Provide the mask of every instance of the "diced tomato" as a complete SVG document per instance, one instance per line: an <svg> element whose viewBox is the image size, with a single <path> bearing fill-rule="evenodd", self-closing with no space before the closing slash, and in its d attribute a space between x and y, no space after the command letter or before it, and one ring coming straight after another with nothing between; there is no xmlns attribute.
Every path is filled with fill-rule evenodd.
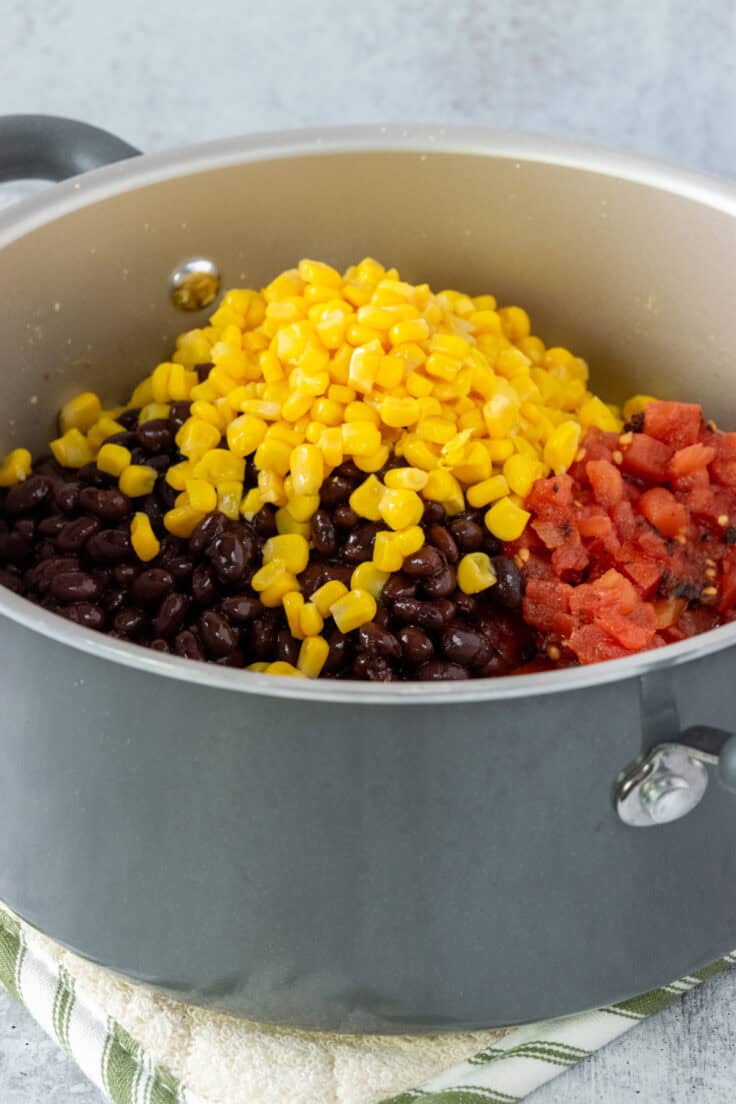
<svg viewBox="0 0 736 1104"><path fill-rule="evenodd" d="M566 473L559 476L536 480L526 500L526 508L536 513L544 515L547 508L551 507L567 509L573 502L573 479Z"/></svg>
<svg viewBox="0 0 736 1104"><path fill-rule="evenodd" d="M658 531L666 537L673 537L685 530L688 520L688 514L685 508L674 496L670 491L663 487L653 487L642 494L639 499L638 507L642 515L655 526Z"/></svg>
<svg viewBox="0 0 736 1104"><path fill-rule="evenodd" d="M736 433L724 433L713 436L710 440L716 451L716 456L710 466L711 477L714 481L722 486L736 488Z"/></svg>
<svg viewBox="0 0 736 1104"><path fill-rule="evenodd" d="M664 443L644 433L634 434L632 441L623 452L622 468L624 472L636 478L658 483L666 482L669 462L674 450Z"/></svg>
<svg viewBox="0 0 736 1104"><path fill-rule="evenodd" d="M639 602L639 598L631 582L616 570L610 569L592 583L581 584L573 588L568 600L571 612L596 616L606 609L612 609L623 614L630 613Z"/></svg>
<svg viewBox="0 0 736 1104"><path fill-rule="evenodd" d="M706 469L716 455L716 449L698 442L677 450L669 461L669 471L673 477L678 478L689 475L694 472Z"/></svg>
<svg viewBox="0 0 736 1104"><path fill-rule="evenodd" d="M578 538L577 540L570 540L554 550L552 554L551 561L554 572L560 577L568 581L570 576L576 576L582 573L587 567L589 563L589 557Z"/></svg>
<svg viewBox="0 0 736 1104"><path fill-rule="evenodd" d="M568 612L569 604L569 596L572 592L573 588L566 584L556 581L537 579L528 579L523 604L523 615L528 624L544 632L552 632L564 637L568 636L574 627L575 622Z"/></svg>
<svg viewBox="0 0 736 1104"><path fill-rule="evenodd" d="M637 522L632 505L629 501L624 500L616 505L611 511L611 516L619 537L623 541L629 540L635 535L637 527Z"/></svg>
<svg viewBox="0 0 736 1104"><path fill-rule="evenodd" d="M547 549L556 549L565 543L568 535L565 531L562 525L546 520L538 520L531 523L531 527L536 532Z"/></svg>
<svg viewBox="0 0 736 1104"><path fill-rule="evenodd" d="M723 567L723 575L720 588L720 593L718 606L720 611L732 610L736 605L736 554L732 553L724 560Z"/></svg>
<svg viewBox="0 0 736 1104"><path fill-rule="evenodd" d="M631 654L628 650L613 640L596 625L588 624L576 628L571 635L568 643L570 648L578 657L581 663L588 664L609 659L618 658Z"/></svg>
<svg viewBox="0 0 736 1104"><path fill-rule="evenodd" d="M613 533L613 524L610 517L606 514L595 513L586 517L582 517L576 522L578 531L582 537L591 538L604 538Z"/></svg>
<svg viewBox="0 0 736 1104"><path fill-rule="evenodd" d="M686 609L675 624L668 629L662 630L662 634L668 643L688 638L716 627L719 620L718 610L712 607L702 606L694 606Z"/></svg>
<svg viewBox="0 0 736 1104"><path fill-rule="evenodd" d="M599 460L606 460L611 462L613 453L619 446L617 434L603 431L595 427L591 427L586 433L583 445L585 452L585 462Z"/></svg>
<svg viewBox="0 0 736 1104"><path fill-rule="evenodd" d="M648 404L644 411L644 433L676 449L695 444L698 440L702 423L702 413L700 405L663 401L655 401Z"/></svg>
<svg viewBox="0 0 736 1104"><path fill-rule="evenodd" d="M657 630L667 629L674 625L678 620L687 607L687 600L683 598L678 598L668 597L659 599L654 604L654 608Z"/></svg>
<svg viewBox="0 0 736 1104"><path fill-rule="evenodd" d="M646 625L639 624L631 616L627 617L615 610L606 610L597 618L595 623L601 628L614 640L629 651L638 651L646 648L654 634L655 630L654 614L652 613L650 624Z"/></svg>
<svg viewBox="0 0 736 1104"><path fill-rule="evenodd" d="M654 589L659 583L663 575L664 568L659 564L641 559L626 561L620 559L619 564L621 569L631 580L645 596L649 596Z"/></svg>
<svg viewBox="0 0 736 1104"><path fill-rule="evenodd" d="M623 480L620 470L613 464L605 460L591 460L585 464L586 475L592 487L595 498L604 508L609 508L622 500L624 496L624 487Z"/></svg>

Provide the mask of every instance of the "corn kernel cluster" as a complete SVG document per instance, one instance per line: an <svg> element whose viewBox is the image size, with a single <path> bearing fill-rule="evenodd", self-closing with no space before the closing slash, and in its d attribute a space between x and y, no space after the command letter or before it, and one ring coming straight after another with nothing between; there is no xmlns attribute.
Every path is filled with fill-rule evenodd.
<svg viewBox="0 0 736 1104"><path fill-rule="evenodd" d="M530 516L522 505L536 478L565 471L575 459L586 427L620 430L621 412L589 392L587 364L563 347L548 348L531 332L528 314L516 305L499 309L493 295L470 296L450 290L433 293L427 284L411 285L369 257L342 274L330 265L307 259L280 275L262 291L229 290L206 326L180 335L171 361L159 364L135 389L127 406L140 409L140 423L168 416L170 402L191 402L190 415L175 439L183 460L169 468L165 479L179 494L163 521L168 532L186 539L210 511L251 520L266 502L276 506L277 536L268 541L252 584L265 606L283 606L293 636L303 641L296 669L285 663L267 665L271 672L317 677L325 661L328 647L320 634L328 616L345 633L373 619L383 584L424 541L421 518L426 499L440 502L451 517L467 507L484 508L487 529L503 542L519 538ZM310 520L319 507L322 482L347 458L366 475L349 500L358 516L387 526L376 537L373 561L355 568L350 587L328 582L305 603L297 579L308 563ZM124 429L116 418L124 408L104 409L97 395L86 391L67 402L60 413L61 436L50 444L57 462L73 469L94 460L101 470L117 478L122 492L134 499L150 494L158 474L153 467L133 463L129 449L106 440ZM494 585L495 579L489 557L473 552L458 565L458 586L469 595ZM155 558L160 544L144 513L137 513L131 527L132 546L143 562ZM0 465L0 486L10 486L29 475L31 456L17 448ZM252 457L258 484L244 493L245 464ZM194 366L213 365L203 383ZM390 457L401 462L378 478Z"/></svg>

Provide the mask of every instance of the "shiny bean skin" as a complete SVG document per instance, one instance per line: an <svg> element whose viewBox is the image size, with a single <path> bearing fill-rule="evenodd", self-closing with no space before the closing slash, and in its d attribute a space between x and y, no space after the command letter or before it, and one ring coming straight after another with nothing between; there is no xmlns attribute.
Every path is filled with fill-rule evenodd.
<svg viewBox="0 0 736 1104"><path fill-rule="evenodd" d="M422 520L424 524L430 526L438 525L443 526L447 520L447 516L445 508L439 503L435 501L428 501L425 505Z"/></svg>
<svg viewBox="0 0 736 1104"><path fill-rule="evenodd" d="M397 659L401 657L401 647L397 638L392 634L374 623L367 623L359 628L357 634L357 646L360 651L368 654Z"/></svg>
<svg viewBox="0 0 736 1104"><path fill-rule="evenodd" d="M420 665L433 657L435 649L431 638L421 629L412 624L401 629L398 634L398 638L404 660L413 665Z"/></svg>
<svg viewBox="0 0 736 1104"><path fill-rule="evenodd" d="M300 642L293 637L287 628L278 632L276 652L278 660L289 663L293 666L296 666L300 649Z"/></svg>
<svg viewBox="0 0 736 1104"><path fill-rule="evenodd" d="M61 514L53 514L41 520L38 525L38 531L41 535L49 537L56 537L68 520Z"/></svg>
<svg viewBox="0 0 736 1104"><path fill-rule="evenodd" d="M358 678L376 682L395 681L397 676L386 659L380 656L373 656L363 653L355 658L352 671L353 675Z"/></svg>
<svg viewBox="0 0 736 1104"><path fill-rule="evenodd" d="M30 512L40 507L51 493L51 483L49 479L41 475L32 475L23 482L11 487L8 491L5 502L5 510L8 516L13 516Z"/></svg>
<svg viewBox="0 0 736 1104"><path fill-rule="evenodd" d="M82 571L63 571L54 575L51 581L50 590L55 599L63 603L88 602L93 601L98 595L100 591L99 582L91 575Z"/></svg>
<svg viewBox="0 0 736 1104"><path fill-rule="evenodd" d="M85 487L80 490L78 503L81 510L107 521L119 521L131 512L131 500L118 490L112 489L107 490L91 487Z"/></svg>
<svg viewBox="0 0 736 1104"><path fill-rule="evenodd" d="M213 512L206 515L195 528L189 540L189 551L194 555L200 555L211 542L223 534L225 526L225 516L219 512Z"/></svg>
<svg viewBox="0 0 736 1104"><path fill-rule="evenodd" d="M449 563L455 564L459 561L460 555L456 542L449 531L441 525L433 525L429 531L429 542L443 553Z"/></svg>
<svg viewBox="0 0 736 1104"><path fill-rule="evenodd" d="M327 633L326 638L329 645L329 653L324 665L322 673L326 675L334 674L344 669L353 653L353 647L351 638L335 629Z"/></svg>
<svg viewBox="0 0 736 1104"><path fill-rule="evenodd" d="M140 412L140 408L131 408L120 413L115 419L119 424L123 425L126 430L134 430L137 425L138 419Z"/></svg>
<svg viewBox="0 0 736 1104"><path fill-rule="evenodd" d="M453 594L457 585L457 575L454 566L446 565L444 569L428 578L421 579L421 590L427 596L433 598L446 598Z"/></svg>
<svg viewBox="0 0 736 1104"><path fill-rule="evenodd" d="M479 550L484 546L485 531L483 527L475 521L468 518L461 517L451 521L448 527L451 534L461 552L467 553Z"/></svg>
<svg viewBox="0 0 736 1104"><path fill-rule="evenodd" d="M417 551L405 557L403 564L402 571L409 576L422 578L432 576L446 569L447 561L443 554L435 547L431 545L425 545Z"/></svg>
<svg viewBox="0 0 736 1104"><path fill-rule="evenodd" d="M90 538L94 536L100 530L100 523L98 519L92 517L84 516L69 522L59 531L56 540L57 548L62 552L75 552L81 550Z"/></svg>
<svg viewBox="0 0 736 1104"><path fill-rule="evenodd" d="M60 615L83 627L100 631L104 628L106 618L103 610L97 605L85 602L80 602L63 607L58 610Z"/></svg>
<svg viewBox="0 0 736 1104"><path fill-rule="evenodd" d="M93 534L86 543L85 552L95 562L114 564L120 564L131 556L132 550L129 534L120 530L106 529Z"/></svg>
<svg viewBox="0 0 736 1104"><path fill-rule="evenodd" d="M490 659L491 651L489 643L482 633L473 630L461 625L451 625L443 631L441 639L442 650L445 656L451 661L462 665L481 666Z"/></svg>
<svg viewBox="0 0 736 1104"><path fill-rule="evenodd" d="M141 604L148 605L159 603L170 593L175 589L175 580L169 572L161 568L150 568L141 572L135 580L131 589L134 599Z"/></svg>
<svg viewBox="0 0 736 1104"><path fill-rule="evenodd" d="M174 444L174 435L169 419L152 419L137 428L137 438L139 445L152 454L167 452L171 450Z"/></svg>
<svg viewBox="0 0 736 1104"><path fill-rule="evenodd" d="M53 498L55 506L63 513L72 513L76 510L81 489L78 483L73 482L71 483L57 485L53 492Z"/></svg>
<svg viewBox="0 0 736 1104"><path fill-rule="evenodd" d="M339 475L333 474L323 482L320 491L320 498L322 506L332 509L342 504L347 502L354 488L353 482Z"/></svg>
<svg viewBox="0 0 736 1104"><path fill-rule="evenodd" d="M169 419L168 419L175 431L179 429L190 416L191 408L191 403L186 401L179 401L171 404L169 410Z"/></svg>
<svg viewBox="0 0 736 1104"><path fill-rule="evenodd" d="M333 517L334 525L341 529L352 529L360 523L360 517L348 504L343 503L334 510Z"/></svg>
<svg viewBox="0 0 736 1104"><path fill-rule="evenodd" d="M113 626L116 631L122 635L132 637L139 633L144 628L146 620L144 615L140 610L131 608L122 608L115 615L113 621Z"/></svg>
<svg viewBox="0 0 736 1104"><path fill-rule="evenodd" d="M382 600L386 603L391 604L399 599L410 598L414 598L416 593L417 585L416 581L400 573L393 573L386 582L381 593Z"/></svg>
<svg viewBox="0 0 736 1104"><path fill-rule="evenodd" d="M225 617L213 610L207 610L200 617L198 623L199 632L202 643L208 654L216 658L221 658L230 654L237 644L237 635Z"/></svg>
<svg viewBox="0 0 736 1104"><path fill-rule="evenodd" d="M277 634L276 626L270 618L263 617L254 619L248 626L248 637L253 658L258 661L273 660L275 653Z"/></svg>
<svg viewBox="0 0 736 1104"><path fill-rule="evenodd" d="M221 582L230 584L235 583L242 579L248 560L243 544L233 533L225 533L210 544L207 549L207 555L212 565L213 570Z"/></svg>
<svg viewBox="0 0 736 1104"><path fill-rule="evenodd" d="M175 637L174 648L175 654L187 658L197 660L203 660L205 657L201 645L193 633L189 630L184 630Z"/></svg>
<svg viewBox="0 0 736 1104"><path fill-rule="evenodd" d="M275 518L275 511L273 506L269 504L265 504L255 515L253 519L253 525L256 532L260 537L266 539L277 534Z"/></svg>
<svg viewBox="0 0 736 1104"><path fill-rule="evenodd" d="M114 478L103 472L97 467L95 462L91 461L78 469L76 474L81 483L94 486L101 488L110 487L113 482L115 482Z"/></svg>
<svg viewBox="0 0 736 1104"><path fill-rule="evenodd" d="M425 663L416 670L416 679L423 681L463 680L468 678L469 674L466 668L457 664L435 659Z"/></svg>
<svg viewBox="0 0 736 1104"><path fill-rule="evenodd" d="M212 605L216 599L217 593L212 571L209 567L204 564L199 564L194 570L192 576L192 592L195 602L201 607L206 607Z"/></svg>
<svg viewBox="0 0 736 1104"><path fill-rule="evenodd" d="M147 646L152 650L164 653L169 653L171 649L168 643L163 639L155 639Z"/></svg>
<svg viewBox="0 0 736 1104"><path fill-rule="evenodd" d="M318 508L311 520L310 535L313 548L321 555L328 556L334 555L337 549L337 539L334 524L327 510Z"/></svg>
<svg viewBox="0 0 736 1104"><path fill-rule="evenodd" d="M225 598L221 604L221 611L230 621L239 624L246 624L265 611L259 599L254 596L245 594Z"/></svg>
<svg viewBox="0 0 736 1104"><path fill-rule="evenodd" d="M374 540L379 527L373 523L367 522L358 526L348 534L341 550L342 558L349 563L357 564L372 560Z"/></svg>
<svg viewBox="0 0 736 1104"><path fill-rule="evenodd" d="M402 621L413 624L430 631L438 631L455 615L455 605L447 599L440 598L430 601L422 601L412 598L398 598L393 605L393 613Z"/></svg>
<svg viewBox="0 0 736 1104"><path fill-rule="evenodd" d="M493 598L509 609L516 609L521 606L523 595L523 582L521 573L512 559L505 556L496 556L493 560L493 566L497 581L493 589Z"/></svg>
<svg viewBox="0 0 736 1104"><path fill-rule="evenodd" d="M153 621L153 629L159 637L166 638L172 637L180 630L185 619L192 600L186 595L174 592L165 597Z"/></svg>

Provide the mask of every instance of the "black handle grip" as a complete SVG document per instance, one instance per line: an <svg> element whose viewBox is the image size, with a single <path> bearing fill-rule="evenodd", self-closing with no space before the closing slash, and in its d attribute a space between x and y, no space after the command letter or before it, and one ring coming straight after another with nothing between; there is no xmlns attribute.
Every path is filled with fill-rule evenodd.
<svg viewBox="0 0 736 1104"><path fill-rule="evenodd" d="M60 117L39 115L0 116L0 182L28 179L59 181L105 165L138 155L141 151L103 130L85 123Z"/></svg>

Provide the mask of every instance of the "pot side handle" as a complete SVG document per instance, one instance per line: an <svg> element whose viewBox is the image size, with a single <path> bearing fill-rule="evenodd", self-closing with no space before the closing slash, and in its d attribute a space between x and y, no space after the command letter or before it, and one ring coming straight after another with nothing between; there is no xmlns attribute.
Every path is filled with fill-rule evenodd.
<svg viewBox="0 0 736 1104"><path fill-rule="evenodd" d="M0 115L0 183L16 180L40 179L51 181L60 181L99 167L138 155L140 151L123 140L99 128L76 120L47 115Z"/></svg>

